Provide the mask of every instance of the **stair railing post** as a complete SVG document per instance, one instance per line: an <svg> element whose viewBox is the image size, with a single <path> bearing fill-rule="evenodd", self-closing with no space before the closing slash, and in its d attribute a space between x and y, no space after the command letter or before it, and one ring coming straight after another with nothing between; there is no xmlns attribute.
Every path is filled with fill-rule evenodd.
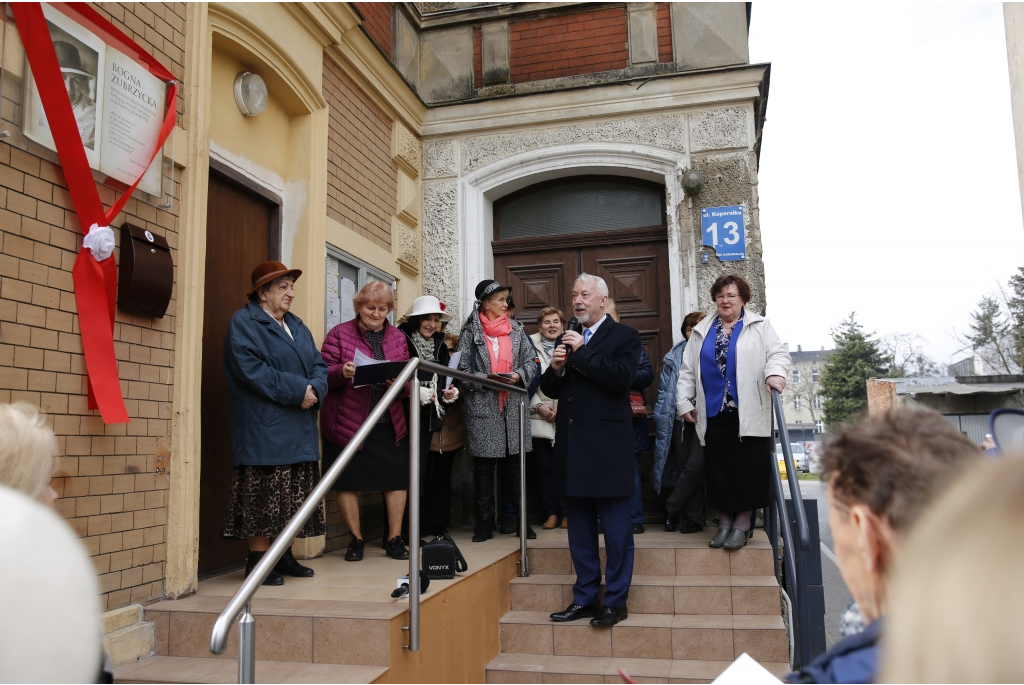
<svg viewBox="0 0 1024 685"><path fill-rule="evenodd" d="M409 430L409 466L410 470L409 485L409 638L408 650L415 652L420 649L420 596L421 590L419 573L420 541L420 503L421 489L420 450L421 428L420 382L418 372L411 379ZM417 359L409 363L419 364Z"/></svg>
<svg viewBox="0 0 1024 685"><path fill-rule="evenodd" d="M526 459L526 414L527 410L526 401L526 395L522 393L519 397L520 439L520 510L519 514L520 544L521 559L520 564L519 577L529 577L529 569L527 551L527 532L529 528L527 520Z"/></svg>
<svg viewBox="0 0 1024 685"><path fill-rule="evenodd" d="M256 682L255 677L255 621L251 611L251 601L246 604L243 612L239 620L239 643L238 682L244 684L252 684Z"/></svg>

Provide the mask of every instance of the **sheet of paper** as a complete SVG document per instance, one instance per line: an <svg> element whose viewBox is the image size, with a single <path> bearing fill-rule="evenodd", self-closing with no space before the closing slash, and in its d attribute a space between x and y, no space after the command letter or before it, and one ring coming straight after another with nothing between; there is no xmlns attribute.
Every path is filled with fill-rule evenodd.
<svg viewBox="0 0 1024 685"><path fill-rule="evenodd" d="M769 671L746 653L744 653L713 681L713 685L766 685L777 684L781 681Z"/></svg>
<svg viewBox="0 0 1024 685"><path fill-rule="evenodd" d="M385 360L377 360L367 355L357 348L354 355L354 364L357 368L361 366L384 363L387 361Z"/></svg>
<svg viewBox="0 0 1024 685"><path fill-rule="evenodd" d="M341 312L340 321L345 322L354 319L356 315L353 304L353 298L355 294L355 284L352 280L342 277L340 281L339 295Z"/></svg>
<svg viewBox="0 0 1024 685"><path fill-rule="evenodd" d="M457 369L461 358L461 351L457 351L452 354L448 366L448 367L453 369ZM445 389L449 389L451 387L453 379L452 377L447 377L445 387Z"/></svg>

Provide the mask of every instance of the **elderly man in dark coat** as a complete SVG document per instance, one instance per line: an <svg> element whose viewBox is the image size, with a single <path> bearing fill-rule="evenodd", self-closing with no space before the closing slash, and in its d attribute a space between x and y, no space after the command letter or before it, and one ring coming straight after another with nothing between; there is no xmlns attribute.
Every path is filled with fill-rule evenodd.
<svg viewBox="0 0 1024 685"><path fill-rule="evenodd" d="M615 322L605 311L608 301L608 289L604 279L581 273L573 288L574 313L584 331L567 331L553 353L550 366L541 378L541 391L560 402L556 422L554 485L565 498L570 552L577 575L573 602L566 610L550 615L558 623L592 616L591 625L611 627L628 616L626 604L633 571L634 551L630 498L634 492L633 435L629 390L637 374L641 352L641 337L635 329ZM607 557L604 608L598 608L598 593L601 582L598 533L598 515L604 530Z"/></svg>

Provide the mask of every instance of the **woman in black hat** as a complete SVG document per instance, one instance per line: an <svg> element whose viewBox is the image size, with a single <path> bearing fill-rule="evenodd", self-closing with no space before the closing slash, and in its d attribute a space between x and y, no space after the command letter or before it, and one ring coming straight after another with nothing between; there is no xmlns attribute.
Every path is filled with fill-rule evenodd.
<svg viewBox="0 0 1024 685"><path fill-rule="evenodd" d="M520 480L520 402L509 394L467 385L465 399L465 421L469 450L474 459L474 482L476 494L476 526L473 542L482 542L492 537L495 521L494 483L496 466L501 463L502 478L517 485ZM536 355L522 325L506 316L509 288L491 279L480 281L475 291L476 302L462 329L459 346L461 352L460 369L484 377L500 374L511 384L527 389L537 372ZM519 487L513 486L512 491L514 506L518 512L520 497ZM527 431L525 447L528 452L532 450L531 437ZM535 537L532 528L527 527L528 537Z"/></svg>

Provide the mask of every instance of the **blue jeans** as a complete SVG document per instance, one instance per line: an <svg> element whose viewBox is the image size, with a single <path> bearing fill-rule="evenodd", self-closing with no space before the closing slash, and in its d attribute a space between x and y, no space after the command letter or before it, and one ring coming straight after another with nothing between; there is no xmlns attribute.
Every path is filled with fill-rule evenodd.
<svg viewBox="0 0 1024 685"><path fill-rule="evenodd" d="M631 515L631 522L635 524L644 522L643 505L641 491L641 458L642 452L635 452L634 456L635 462L635 490L633 495L630 499Z"/></svg>

